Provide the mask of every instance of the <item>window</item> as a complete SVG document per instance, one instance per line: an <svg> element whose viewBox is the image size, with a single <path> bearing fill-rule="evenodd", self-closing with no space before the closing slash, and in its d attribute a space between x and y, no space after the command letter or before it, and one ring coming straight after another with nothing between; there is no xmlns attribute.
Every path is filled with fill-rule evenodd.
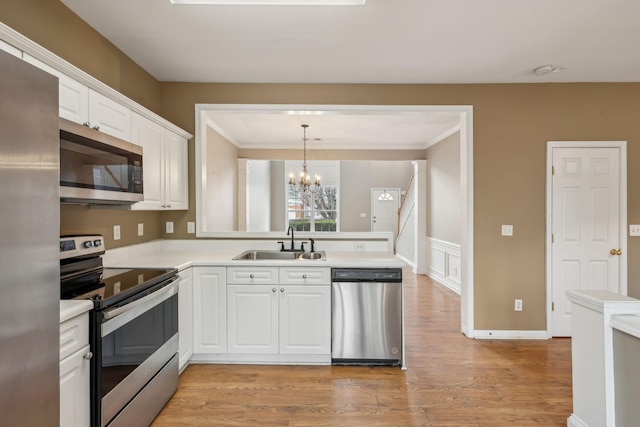
<svg viewBox="0 0 640 427"><path fill-rule="evenodd" d="M287 199L287 217L286 224L292 226L295 231L322 232L339 232L339 162L306 162L311 174L320 176L322 185L316 193L302 193L293 189L286 183ZM302 162L286 162L285 169L287 178L291 172L297 175L302 168Z"/></svg>

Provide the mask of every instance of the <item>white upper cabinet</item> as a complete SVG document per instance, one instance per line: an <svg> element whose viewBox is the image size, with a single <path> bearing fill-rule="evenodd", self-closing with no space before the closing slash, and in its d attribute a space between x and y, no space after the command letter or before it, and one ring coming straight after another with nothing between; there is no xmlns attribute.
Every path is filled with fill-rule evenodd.
<svg viewBox="0 0 640 427"><path fill-rule="evenodd" d="M165 203L167 209L178 210L188 210L188 143L186 139L170 131L165 129L164 149L165 159Z"/></svg>
<svg viewBox="0 0 640 427"><path fill-rule="evenodd" d="M89 110L88 118L89 126L100 131L127 141L131 141L131 127L132 113L130 109L107 97L89 88L88 98Z"/></svg>
<svg viewBox="0 0 640 427"><path fill-rule="evenodd" d="M132 205L132 210L188 210L188 173L187 140L156 123L136 113L132 113L132 142L143 147L143 163L144 201Z"/></svg>
<svg viewBox="0 0 640 427"><path fill-rule="evenodd" d="M59 116L80 124L83 124L124 140L131 141L131 109L93 90L56 69L29 55L24 53L24 60L59 78Z"/></svg>
<svg viewBox="0 0 640 427"><path fill-rule="evenodd" d="M23 54L24 60L59 78L59 116L80 124L84 124L88 122L89 118L89 88L85 85L78 82L52 67L25 53Z"/></svg>

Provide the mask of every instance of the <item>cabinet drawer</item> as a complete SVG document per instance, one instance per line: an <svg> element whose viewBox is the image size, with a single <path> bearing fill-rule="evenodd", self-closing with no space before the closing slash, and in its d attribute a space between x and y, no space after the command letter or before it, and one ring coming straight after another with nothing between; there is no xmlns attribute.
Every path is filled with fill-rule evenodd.
<svg viewBox="0 0 640 427"><path fill-rule="evenodd" d="M278 284L278 267L227 267L227 284Z"/></svg>
<svg viewBox="0 0 640 427"><path fill-rule="evenodd" d="M89 333L88 329L89 324L88 313L84 313L60 324L60 360L62 360L85 346L89 344Z"/></svg>
<svg viewBox="0 0 640 427"><path fill-rule="evenodd" d="M314 267L280 267L279 275L280 277L280 284L296 284L329 285L331 278L331 272L330 268Z"/></svg>

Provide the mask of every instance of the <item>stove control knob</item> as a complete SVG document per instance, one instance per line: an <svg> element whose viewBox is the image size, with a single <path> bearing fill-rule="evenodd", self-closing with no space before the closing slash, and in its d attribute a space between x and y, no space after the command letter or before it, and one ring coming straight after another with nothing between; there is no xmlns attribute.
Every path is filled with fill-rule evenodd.
<svg viewBox="0 0 640 427"><path fill-rule="evenodd" d="M93 243L94 246L97 247L102 245L102 240L94 240Z"/></svg>
<svg viewBox="0 0 640 427"><path fill-rule="evenodd" d="M82 246L85 248L89 248L93 247L93 242L91 241L87 241L83 242Z"/></svg>

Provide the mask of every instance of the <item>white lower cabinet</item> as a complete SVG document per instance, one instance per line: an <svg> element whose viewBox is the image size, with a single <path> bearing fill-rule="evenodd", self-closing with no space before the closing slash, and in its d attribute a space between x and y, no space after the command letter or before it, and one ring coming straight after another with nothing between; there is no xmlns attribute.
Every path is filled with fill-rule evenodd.
<svg viewBox="0 0 640 427"><path fill-rule="evenodd" d="M88 315L86 313L63 322L60 326L60 425L67 427L87 427L90 423L90 360L92 356L89 345L88 328Z"/></svg>
<svg viewBox="0 0 640 427"><path fill-rule="evenodd" d="M273 354L278 352L278 294L276 285L227 285L228 353L248 353L252 354L261 353Z"/></svg>
<svg viewBox="0 0 640 427"><path fill-rule="evenodd" d="M323 355L330 355L331 331L331 293L328 269L296 268L280 267L278 277L287 279L270 284L232 284L227 286L228 352L240 354ZM257 278L264 268L257 268L253 276ZM304 284L310 280L321 284L315 285ZM245 269L247 274L252 274L251 269ZM327 277L319 281L318 277Z"/></svg>
<svg viewBox="0 0 640 427"><path fill-rule="evenodd" d="M205 354L216 353L227 353L227 312L226 308L227 300L226 267L193 267L194 317L194 353L201 353Z"/></svg>
<svg viewBox="0 0 640 427"><path fill-rule="evenodd" d="M280 287L285 290L280 293L279 306L279 317L280 321L279 336L279 354L331 354L331 289L329 285L323 286L310 286L306 285L296 286L290 285Z"/></svg>
<svg viewBox="0 0 640 427"><path fill-rule="evenodd" d="M194 316L193 303L194 305L193 291L192 268L188 268L179 272L180 280L178 286L179 291L178 296L178 319L179 341L179 370L181 371L187 365L193 354L194 332Z"/></svg>
<svg viewBox="0 0 640 427"><path fill-rule="evenodd" d="M90 352L89 344L72 355L66 358L60 362L60 425L67 427L85 427L89 425L90 415L90 361L87 356Z"/></svg>

